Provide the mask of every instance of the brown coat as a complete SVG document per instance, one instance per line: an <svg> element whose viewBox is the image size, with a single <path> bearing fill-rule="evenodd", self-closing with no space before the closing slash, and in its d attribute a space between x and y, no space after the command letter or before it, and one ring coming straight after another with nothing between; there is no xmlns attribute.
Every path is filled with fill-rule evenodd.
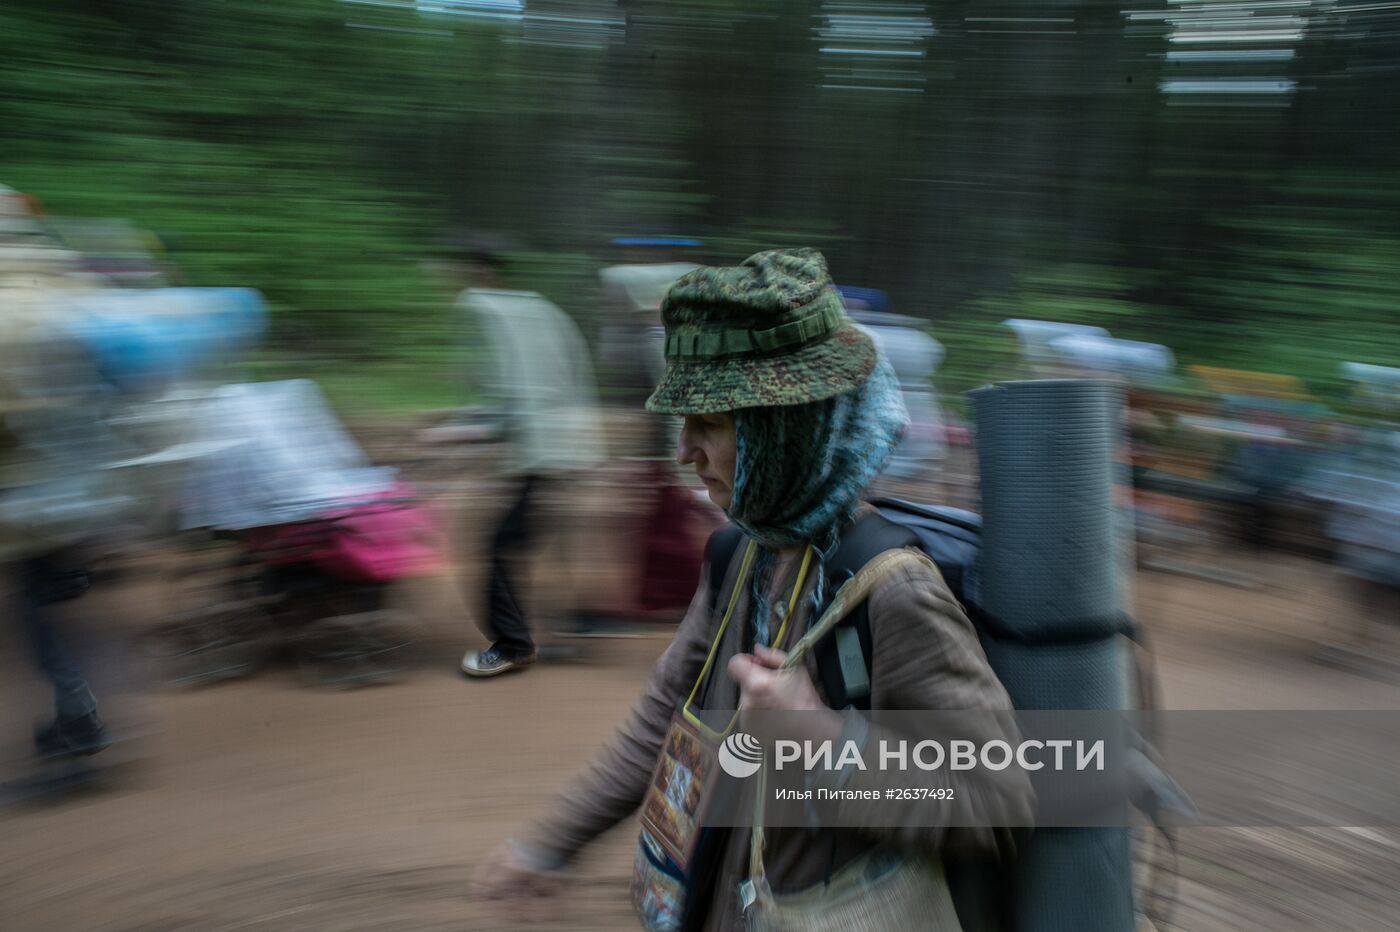
<svg viewBox="0 0 1400 932"><path fill-rule="evenodd" d="M673 642L656 662L642 695L619 730L555 804L549 816L537 823L525 839L530 850L549 860L565 861L598 835L629 817L641 803L672 716L694 685L720 621L741 560L735 558L730 566L721 598L712 613L707 571ZM872 639L871 702L872 710L1010 710L1011 701L989 666L970 621L934 569L908 565L878 583L869 597L868 612ZM910 826L869 831L829 830L818 835L796 830L769 830L765 862L771 884L778 893L801 889L823 882L830 873L881 839L906 850L940 854L950 845L985 857L1007 853L1008 835L992 830ZM1023 818L1033 802L1029 784L1013 769L997 773L981 770L955 772L957 798L987 814L1002 812ZM736 886L748 875L748 831L730 833L706 927L713 930L743 929ZM720 648L705 709L734 709L737 704L737 686L721 671L739 649L751 609L746 585L733 619ZM786 603L797 576L799 559L775 567L769 604ZM790 647L811 620L809 595L816 576L810 572L792 627L781 646ZM808 657L808 670L819 685L814 657ZM941 777L929 773L930 786Z"/></svg>

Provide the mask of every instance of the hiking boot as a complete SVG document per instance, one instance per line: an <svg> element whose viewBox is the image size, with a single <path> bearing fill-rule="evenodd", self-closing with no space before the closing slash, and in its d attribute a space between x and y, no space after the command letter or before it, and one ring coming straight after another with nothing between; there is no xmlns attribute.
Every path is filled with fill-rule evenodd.
<svg viewBox="0 0 1400 932"><path fill-rule="evenodd" d="M104 724L94 712L81 717L65 720L55 719L47 725L35 729L34 741L37 752L43 758L56 758L74 756L88 756L99 752L111 744L112 740Z"/></svg>
<svg viewBox="0 0 1400 932"><path fill-rule="evenodd" d="M467 676L481 678L494 676L527 666L535 662L536 656L535 652L516 658L509 658L493 645L481 651L470 651L465 654L461 663L462 672Z"/></svg>

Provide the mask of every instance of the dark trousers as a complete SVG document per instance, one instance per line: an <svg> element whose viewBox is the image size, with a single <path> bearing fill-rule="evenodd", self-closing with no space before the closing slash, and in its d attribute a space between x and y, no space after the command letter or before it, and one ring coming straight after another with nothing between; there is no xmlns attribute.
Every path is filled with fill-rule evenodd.
<svg viewBox="0 0 1400 932"><path fill-rule="evenodd" d="M485 632L502 656L513 660L534 653L535 645L519 604L517 575L519 568L519 559L530 547L537 534L537 520L541 498L548 486L548 480L541 476L527 475L520 479L513 503L506 511L494 533L491 548L487 589L487 610Z"/></svg>
<svg viewBox="0 0 1400 932"><path fill-rule="evenodd" d="M81 670L51 618L50 603L70 597L70 574L60 569L53 558L45 556L23 559L16 565L20 603L18 616L36 663L52 687L57 718L62 722L86 716L96 710L96 701Z"/></svg>
<svg viewBox="0 0 1400 932"><path fill-rule="evenodd" d="M1242 530L1246 541L1257 552L1276 545L1278 532L1283 514L1282 505L1285 500L1283 494L1276 489L1257 489L1248 502Z"/></svg>

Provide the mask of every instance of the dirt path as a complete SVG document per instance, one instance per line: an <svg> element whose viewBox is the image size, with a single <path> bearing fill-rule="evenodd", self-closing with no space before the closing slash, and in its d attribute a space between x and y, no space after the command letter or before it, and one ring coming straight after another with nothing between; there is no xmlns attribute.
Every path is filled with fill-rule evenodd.
<svg viewBox="0 0 1400 932"><path fill-rule="evenodd" d="M88 629L108 670L122 669L126 679L102 682L113 724L138 737L111 751L106 783L96 793L0 810L0 927L5 930L490 929L509 927L480 913L465 889L479 858L556 790L620 719L664 643L659 640L597 642L588 657L485 683L464 681L454 670L461 648L477 642L454 581L438 580L416 587L412 600L428 620L433 664L400 684L346 693L306 688L288 670L274 669L240 682L189 691L151 691L122 645L161 599L149 580L137 577L107 601L85 606ZM1339 610L1325 572L1303 560L1250 566L1264 577L1265 589L1249 591L1147 573L1139 579L1140 614L1155 632L1166 706L1178 708L1400 708L1400 689L1314 664L1310 658L1318 618ZM1400 925L1400 836L1390 832L1196 830L1183 836L1177 928L1202 932L1230 930L1393 929ZM584 858L555 929L633 929L626 893L634 830L624 825ZM41 711L41 694L5 630L0 647L7 717L0 724L0 761L22 757L31 715ZM462 520L462 535L482 515L468 510Z"/></svg>

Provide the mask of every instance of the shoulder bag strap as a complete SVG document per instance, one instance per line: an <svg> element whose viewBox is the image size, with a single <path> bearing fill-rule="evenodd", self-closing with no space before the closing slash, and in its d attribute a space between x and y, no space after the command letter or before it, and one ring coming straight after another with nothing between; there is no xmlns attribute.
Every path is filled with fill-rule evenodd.
<svg viewBox="0 0 1400 932"><path fill-rule="evenodd" d="M791 670L802 663L815 644L848 614L855 606L864 601L879 581L901 566L916 565L934 565L922 552L906 549L886 551L869 562L853 577L842 585L821 617L789 652L780 669ZM759 769L755 803L754 826L751 834L750 855L750 881L761 887L767 882L763 864L763 852L765 841L763 818L766 789L766 766Z"/></svg>

